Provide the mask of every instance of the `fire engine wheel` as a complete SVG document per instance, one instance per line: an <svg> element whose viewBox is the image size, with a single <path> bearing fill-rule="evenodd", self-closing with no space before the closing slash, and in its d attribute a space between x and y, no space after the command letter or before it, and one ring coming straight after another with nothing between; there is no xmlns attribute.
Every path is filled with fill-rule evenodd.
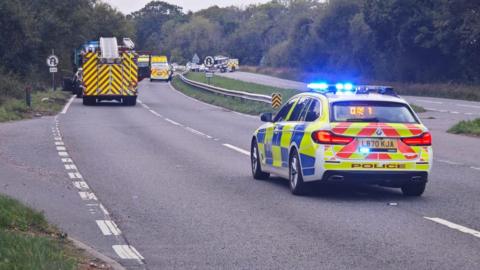
<svg viewBox="0 0 480 270"><path fill-rule="evenodd" d="M128 106L134 106L136 105L137 97L126 97L121 101L123 101L123 105Z"/></svg>
<svg viewBox="0 0 480 270"><path fill-rule="evenodd" d="M96 98L92 97L85 97L84 95L83 100L83 105L91 106L96 104Z"/></svg>

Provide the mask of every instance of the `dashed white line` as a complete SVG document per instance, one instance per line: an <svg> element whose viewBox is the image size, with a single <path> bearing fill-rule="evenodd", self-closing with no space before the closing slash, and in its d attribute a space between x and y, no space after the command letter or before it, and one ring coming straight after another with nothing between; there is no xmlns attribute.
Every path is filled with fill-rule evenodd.
<svg viewBox="0 0 480 270"><path fill-rule="evenodd" d="M56 141L58 142L55 142L55 145L59 146L63 146L64 144L64 143L60 141Z"/></svg>
<svg viewBox="0 0 480 270"><path fill-rule="evenodd" d="M62 138L60 137L54 137L54 140L57 141L62 141Z"/></svg>
<svg viewBox="0 0 480 270"><path fill-rule="evenodd" d="M64 151L60 151L62 152L58 152L58 155L61 157L68 157L68 153Z"/></svg>
<svg viewBox="0 0 480 270"><path fill-rule="evenodd" d="M460 104L456 104L457 106L471 108L480 108L480 106L474 105Z"/></svg>
<svg viewBox="0 0 480 270"><path fill-rule="evenodd" d="M456 111L452 111L449 113L456 114L460 114L460 112Z"/></svg>
<svg viewBox="0 0 480 270"><path fill-rule="evenodd" d="M480 167L472 167L474 166L470 167L471 169L478 170L480 171Z"/></svg>
<svg viewBox="0 0 480 270"><path fill-rule="evenodd" d="M179 126L183 126L181 124L168 118L165 118L165 122L166 121L174 125Z"/></svg>
<svg viewBox="0 0 480 270"><path fill-rule="evenodd" d="M102 234L107 236L112 235L117 236L121 234L121 232L119 228L117 226L114 221L110 220L96 220L96 222L102 232Z"/></svg>
<svg viewBox="0 0 480 270"><path fill-rule="evenodd" d="M73 182L73 185L79 190L89 190L89 188L88 184L84 181L77 181Z"/></svg>
<svg viewBox="0 0 480 270"><path fill-rule="evenodd" d="M81 198L81 199L86 201L88 200L92 200L96 201L98 200L95 194L92 192L84 191L86 192L81 191L83 192L79 192L79 194Z"/></svg>
<svg viewBox="0 0 480 270"><path fill-rule="evenodd" d="M240 153L245 155L250 156L250 152L235 146L228 144L223 144L223 146L224 146Z"/></svg>
<svg viewBox="0 0 480 270"><path fill-rule="evenodd" d="M64 164L66 170L78 170L76 166L77 165L71 164Z"/></svg>
<svg viewBox="0 0 480 270"><path fill-rule="evenodd" d="M78 172L69 172L68 175L70 179L81 179L83 178L81 174Z"/></svg>
<svg viewBox="0 0 480 270"><path fill-rule="evenodd" d="M61 112L61 114L66 114L70 106L71 105L75 98L75 96L72 96Z"/></svg>
<svg viewBox="0 0 480 270"><path fill-rule="evenodd" d="M134 259L139 260L139 261L144 259L141 255L133 246L129 245L113 245L112 247L117 254L121 259Z"/></svg>
<svg viewBox="0 0 480 270"><path fill-rule="evenodd" d="M73 160L70 158L63 158L61 159L63 163L73 163Z"/></svg>
<svg viewBox="0 0 480 270"><path fill-rule="evenodd" d="M440 160L440 159L436 161L452 165L461 165L461 163L451 161L447 160Z"/></svg>
<svg viewBox="0 0 480 270"><path fill-rule="evenodd" d="M429 217L423 217L426 219L443 225L455 230L457 230L464 233L472 235L476 237L480 238L480 232L475 230L449 221L444 219L433 217L435 218Z"/></svg>
<svg viewBox="0 0 480 270"><path fill-rule="evenodd" d="M56 147L57 151L66 151L66 147L62 146L58 146Z"/></svg>

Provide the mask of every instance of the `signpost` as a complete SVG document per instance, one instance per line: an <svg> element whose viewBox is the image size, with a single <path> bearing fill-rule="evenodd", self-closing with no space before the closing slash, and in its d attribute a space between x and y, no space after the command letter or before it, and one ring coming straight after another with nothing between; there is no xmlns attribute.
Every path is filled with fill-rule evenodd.
<svg viewBox="0 0 480 270"><path fill-rule="evenodd" d="M214 65L215 61L213 57L211 56L207 56L204 60L204 65L209 68L212 68Z"/></svg>
<svg viewBox="0 0 480 270"><path fill-rule="evenodd" d="M54 50L52 50L52 54L49 56L47 58L46 62L49 67L49 71L52 75L52 86L54 92L55 90L55 73L58 72L58 68L57 67L59 63L59 61L58 57L54 54Z"/></svg>
<svg viewBox="0 0 480 270"><path fill-rule="evenodd" d="M272 99L271 97L272 104L272 108L277 109L281 107L282 103L282 95L279 93L272 93Z"/></svg>
<svg viewBox="0 0 480 270"><path fill-rule="evenodd" d="M212 72L207 71L205 74L205 75L207 79L207 82L210 86L211 82L212 77L213 79L214 73Z"/></svg>

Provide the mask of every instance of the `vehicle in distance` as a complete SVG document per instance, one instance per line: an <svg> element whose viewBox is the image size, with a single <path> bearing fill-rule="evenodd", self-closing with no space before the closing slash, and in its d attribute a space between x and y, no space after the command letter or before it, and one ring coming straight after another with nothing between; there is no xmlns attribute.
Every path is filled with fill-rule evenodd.
<svg viewBox="0 0 480 270"><path fill-rule="evenodd" d="M171 81L173 74L172 68L168 62L168 58L165 56L151 56L151 68L150 81L159 80L167 81Z"/></svg>
<svg viewBox="0 0 480 270"><path fill-rule="evenodd" d="M306 191L308 182L318 181L331 182L348 182L373 184L402 189L405 196L421 196L425 189L432 163L431 135L407 102L395 94L392 88L380 86L354 86L350 83L333 85L322 83L309 85L317 91L301 93L288 100L275 116L270 113L264 113L261 117L262 121L267 122L255 131L251 144L251 161L253 177L257 179L266 179L273 173L289 180L292 193L298 195Z"/></svg>

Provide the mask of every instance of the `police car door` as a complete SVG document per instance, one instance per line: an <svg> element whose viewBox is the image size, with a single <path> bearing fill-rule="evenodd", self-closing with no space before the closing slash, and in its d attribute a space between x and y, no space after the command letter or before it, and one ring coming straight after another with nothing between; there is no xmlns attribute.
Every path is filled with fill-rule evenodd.
<svg viewBox="0 0 480 270"><path fill-rule="evenodd" d="M278 173L277 171L281 166L281 154L280 141L282 129L285 122L287 118L290 114L291 109L298 100L298 98L293 98L286 103L280 110L276 115L273 120L273 124L267 128L266 132L265 143L265 161L267 168L267 170L273 173Z"/></svg>

